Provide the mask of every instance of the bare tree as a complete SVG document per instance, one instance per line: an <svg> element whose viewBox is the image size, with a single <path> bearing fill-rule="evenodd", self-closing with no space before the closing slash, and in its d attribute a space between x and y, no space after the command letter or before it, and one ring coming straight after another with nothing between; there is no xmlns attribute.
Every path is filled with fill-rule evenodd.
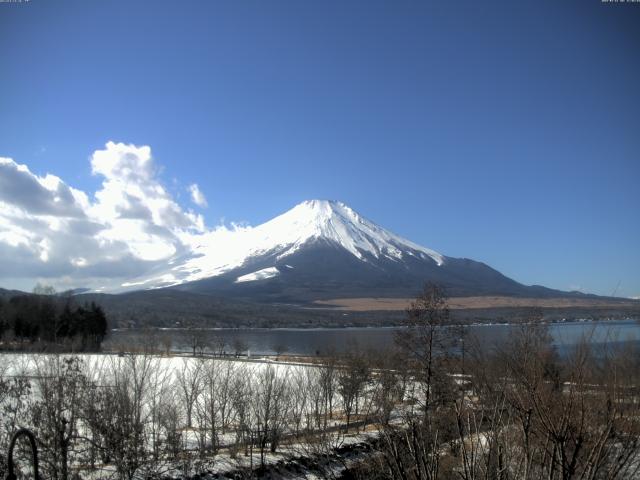
<svg viewBox="0 0 640 480"><path fill-rule="evenodd" d="M287 346L283 343L275 343L272 347L277 359L278 359L288 350Z"/></svg>
<svg viewBox="0 0 640 480"><path fill-rule="evenodd" d="M184 357L180 370L176 372L177 384L183 401L183 405L185 409L186 417L186 427L192 429L193 411L196 401L202 390L202 362L196 361Z"/></svg>
<svg viewBox="0 0 640 480"><path fill-rule="evenodd" d="M221 406L221 398L219 390L223 381L222 372L220 366L220 362L213 360L208 360L203 363L203 373L201 402L198 403L199 421L200 427L205 431L203 448L207 448L207 438L212 453L217 451L218 445L218 434L221 427L219 421Z"/></svg>
<svg viewBox="0 0 640 480"><path fill-rule="evenodd" d="M223 356L227 343L226 339L221 335L216 335L211 339L210 343L210 347L215 356Z"/></svg>
<svg viewBox="0 0 640 480"><path fill-rule="evenodd" d="M451 327L447 300L443 290L439 285L428 284L407 310L406 328L397 335L396 342L404 359L404 367L409 373L408 390L401 389L403 394L407 393L410 406L418 406L417 410L406 408L401 411L403 421L401 425L386 424L381 431L381 443L382 451L378 471L385 478L420 479L431 480L441 476L441 446L453 436L452 404L454 398L451 378L447 374L446 359L455 338Z"/></svg>
<svg viewBox="0 0 640 480"><path fill-rule="evenodd" d="M269 364L259 370L256 374L255 380L256 384L252 405L252 409L255 420L255 432L260 452L261 466L264 462L267 444L269 444L271 452L276 452L280 440L286 425L289 406L288 368L279 374L275 367Z"/></svg>
<svg viewBox="0 0 640 480"><path fill-rule="evenodd" d="M127 355L114 360L111 365L109 377L103 380L104 384L93 397L93 404L87 406L88 413L84 415L87 426L93 433L91 437L96 442L95 446L102 454L103 463L113 463L120 480L132 480L141 467L145 466L147 459L147 438L146 434L147 414L146 404L148 397L149 379L152 369L152 359L149 354Z"/></svg>
<svg viewBox="0 0 640 480"><path fill-rule="evenodd" d="M307 399L307 403L309 410L306 416L305 427L309 431L314 429L318 430L325 425L325 420L327 416L325 409L324 392L321 381L323 369L321 366L317 368L307 368L302 371L305 377Z"/></svg>
<svg viewBox="0 0 640 480"><path fill-rule="evenodd" d="M178 409L178 396L176 392L176 387L174 373L166 364L155 359L151 366L148 378L148 392L146 432L148 443L149 458L147 464L142 467L142 471L146 477L159 477L167 472L167 458L176 458L174 446L169 443L175 439L177 426L172 424L172 420L179 418Z"/></svg>
<svg viewBox="0 0 640 480"><path fill-rule="evenodd" d="M233 391L233 384L235 376L243 374L244 369L237 367L235 363L231 361L224 361L219 365L218 374L217 399L219 407L221 433L225 434L233 417L232 403Z"/></svg>
<svg viewBox="0 0 640 480"><path fill-rule="evenodd" d="M333 418L333 406L334 398L336 395L337 383L338 359L336 354L330 351L327 356L323 358L322 368L320 370L320 385L322 393L324 417L324 422L323 427L326 428L328 420Z"/></svg>
<svg viewBox="0 0 640 480"><path fill-rule="evenodd" d="M243 366L243 368L239 369L233 379L230 392L233 409L235 414L236 434L236 446L245 446L245 455L249 454L248 448L252 437L253 419L251 410L253 394L252 377L253 373Z"/></svg>
<svg viewBox="0 0 640 480"><path fill-rule="evenodd" d="M69 470L74 444L78 437L78 424L80 416L80 408L82 396L86 385L86 378L82 371L82 364L78 357L62 357L57 354L38 358L36 366L38 398L31 407L32 423L36 428L36 434L42 447L42 465L47 477L57 480L67 480L69 476Z"/></svg>
<svg viewBox="0 0 640 480"><path fill-rule="evenodd" d="M248 350L248 343L244 340L238 337L236 337L233 342L233 348L236 357L240 356L243 352L247 352Z"/></svg>
<svg viewBox="0 0 640 480"><path fill-rule="evenodd" d="M359 411L359 401L370 378L370 369L366 357L359 352L354 352L344 357L343 366L338 371L337 379L338 385L338 391L342 399L342 405L346 420L346 432L349 428L352 414L358 415Z"/></svg>
<svg viewBox="0 0 640 480"><path fill-rule="evenodd" d="M306 369L296 369L291 372L289 379L291 396L290 409L290 416L295 436L299 438L304 419L308 412L308 407L309 403L311 386L309 382L310 378L307 374Z"/></svg>
<svg viewBox="0 0 640 480"><path fill-rule="evenodd" d="M391 419L392 413L397 404L402 402L404 392L402 381L402 375L399 371L397 357L390 352L381 356L377 366L377 375L373 376L374 385L371 397L376 409L376 417L379 423L383 425L388 425Z"/></svg>
<svg viewBox="0 0 640 480"><path fill-rule="evenodd" d="M169 335L163 335L161 339L161 344L163 348L165 356L166 355L170 355L172 346L172 337Z"/></svg>
<svg viewBox="0 0 640 480"><path fill-rule="evenodd" d="M457 336L455 330L451 329L451 324L447 298L443 288L435 284L427 283L423 291L411 304L407 311L406 328L398 333L396 337L396 342L406 356L408 365L416 381L423 387L421 397L413 399L421 404L425 414L429 411L438 389L446 381L445 377L446 373L443 363L455 342Z"/></svg>
<svg viewBox="0 0 640 480"><path fill-rule="evenodd" d="M18 371L13 361L9 365L8 357L0 354L0 474L0 478L4 477L6 470L6 460L4 454L8 449L10 439L13 434L22 424L22 419L28 417L31 406L30 399L32 395L32 383L22 372Z"/></svg>

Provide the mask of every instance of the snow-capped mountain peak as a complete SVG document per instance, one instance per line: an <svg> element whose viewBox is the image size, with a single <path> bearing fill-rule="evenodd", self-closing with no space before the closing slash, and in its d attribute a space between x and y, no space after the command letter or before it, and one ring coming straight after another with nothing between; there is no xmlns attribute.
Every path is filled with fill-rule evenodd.
<svg viewBox="0 0 640 480"><path fill-rule="evenodd" d="M158 288L218 276L249 264L257 259L267 256L277 262L318 241L340 247L361 261L368 262L374 259L384 258L397 261L410 257L433 261L440 267L445 261L445 256L402 238L366 219L342 202L325 200L308 200L297 205L288 211L256 227L221 228L204 235L196 245L192 245L192 254L181 260L174 259L168 268L141 280L122 285L126 288ZM259 275L255 278L273 278L276 270L269 270L273 275L263 276ZM274 264L264 268L276 269Z"/></svg>
<svg viewBox="0 0 640 480"><path fill-rule="evenodd" d="M295 232L296 240L293 246L303 244L312 239L322 239L331 241L341 246L358 258L363 259L366 253L378 258L384 256L398 259L407 254L411 254L415 251L430 257L439 265L443 263L444 257L438 253L402 238L377 225L361 216L351 208L342 202L325 200L309 200L299 204L284 214L258 227L267 230L273 229L291 234Z"/></svg>

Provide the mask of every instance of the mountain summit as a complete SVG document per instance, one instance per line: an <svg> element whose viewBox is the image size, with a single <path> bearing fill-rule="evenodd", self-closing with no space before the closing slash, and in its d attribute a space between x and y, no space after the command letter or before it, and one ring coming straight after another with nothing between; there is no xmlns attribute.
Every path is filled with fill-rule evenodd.
<svg viewBox="0 0 640 480"><path fill-rule="evenodd" d="M193 292L236 297L254 300L298 303L324 299L358 297L409 297L414 295L425 281L437 282L446 287L451 295L561 296L565 293L538 287L528 287L508 278L485 264L471 260L448 257L398 236L363 217L340 201L310 200L303 202L281 215L256 227L221 228L205 236L188 254L172 259L167 268L162 268L146 278L124 284L129 289L170 287Z"/></svg>
<svg viewBox="0 0 640 480"><path fill-rule="evenodd" d="M366 261L369 255L375 258L386 257L393 259L401 259L403 255L418 255L422 258L429 257L440 265L444 262L444 257L435 251L420 246L398 236L364 218L342 202L325 200L310 200L299 204L284 214L256 228L265 235L264 239L277 240L269 247L288 246L279 256L283 257L292 253L310 241L325 240L343 248L359 259Z"/></svg>

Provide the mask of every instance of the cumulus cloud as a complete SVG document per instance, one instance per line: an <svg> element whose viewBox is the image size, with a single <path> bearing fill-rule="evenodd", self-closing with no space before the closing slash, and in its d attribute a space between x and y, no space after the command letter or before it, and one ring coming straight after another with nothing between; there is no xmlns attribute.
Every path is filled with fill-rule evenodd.
<svg viewBox="0 0 640 480"><path fill-rule="evenodd" d="M162 184L149 147L110 142L91 156L92 173L102 179L101 187L91 196L66 184L60 178L50 174L42 177L31 172L28 167L8 158L0 158L0 282L5 285L21 284L20 280L30 281L42 279L53 284L76 283L69 286L82 286L114 288L125 279L137 276L174 257L186 255L195 238L207 233L202 216L180 206Z"/></svg>
<svg viewBox="0 0 640 480"><path fill-rule="evenodd" d="M41 215L52 215L62 217L84 217L83 208L87 201L86 195L65 185L58 177L49 174L44 177L39 177L31 173L27 166L18 164L11 159L0 157L0 200L28 212Z"/></svg>
<svg viewBox="0 0 640 480"><path fill-rule="evenodd" d="M194 203L200 207L204 208L208 206L206 198L199 188L199 187L196 183L189 185L188 189L191 195L191 198Z"/></svg>

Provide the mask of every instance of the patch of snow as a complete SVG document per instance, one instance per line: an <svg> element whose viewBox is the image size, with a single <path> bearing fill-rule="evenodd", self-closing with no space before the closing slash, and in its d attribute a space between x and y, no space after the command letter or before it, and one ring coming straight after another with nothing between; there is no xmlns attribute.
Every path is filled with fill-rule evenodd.
<svg viewBox="0 0 640 480"><path fill-rule="evenodd" d="M240 283L267 279L275 277L280 273L276 267L270 267L263 269L241 276L236 279L235 283Z"/></svg>

